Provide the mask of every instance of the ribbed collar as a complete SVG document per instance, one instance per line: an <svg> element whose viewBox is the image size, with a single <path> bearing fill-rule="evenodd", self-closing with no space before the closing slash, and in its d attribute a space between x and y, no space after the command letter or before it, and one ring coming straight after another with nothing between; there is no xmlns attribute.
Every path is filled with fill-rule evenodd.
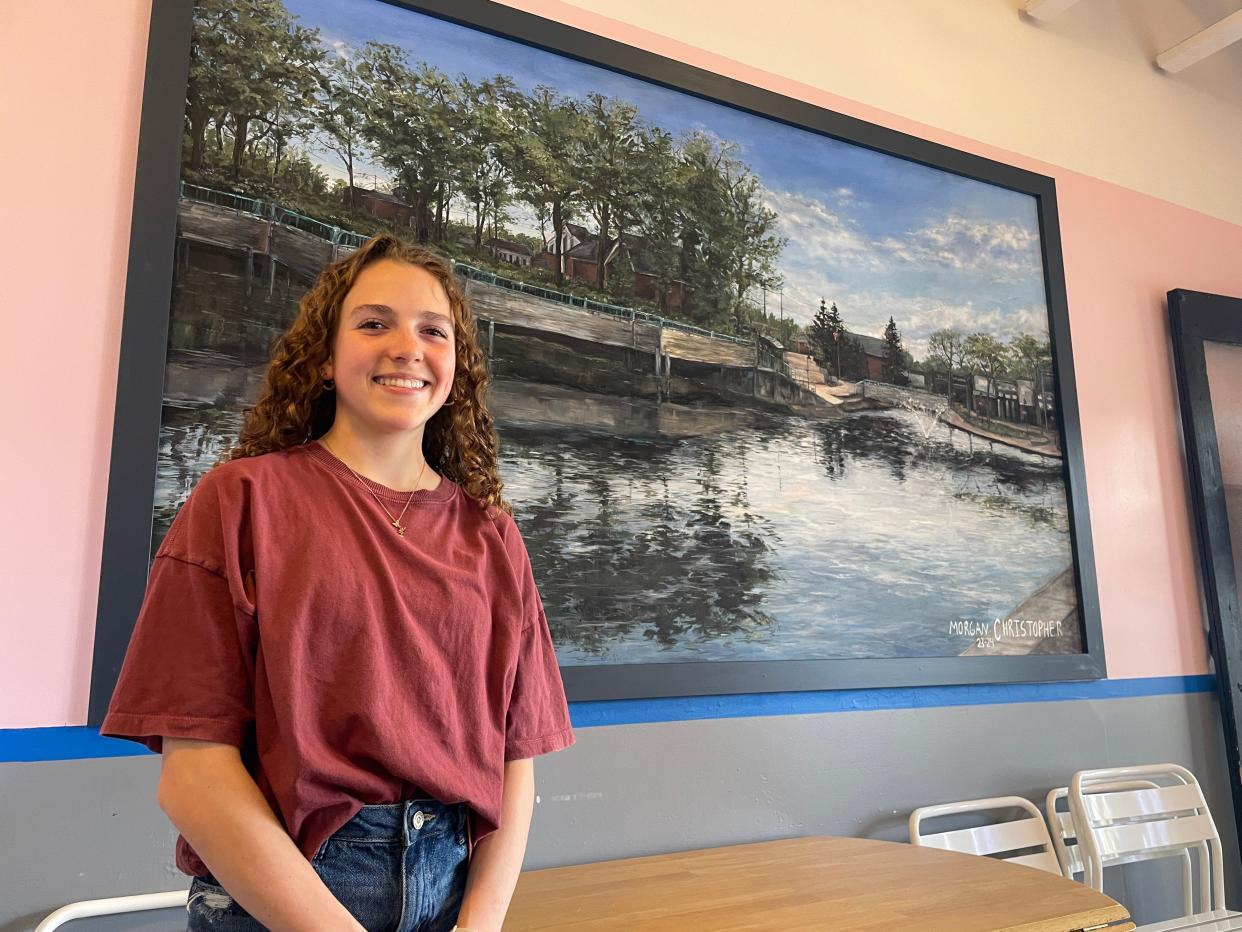
<svg viewBox="0 0 1242 932"><path fill-rule="evenodd" d="M373 481L361 475L355 475L347 465L315 440L295 448L305 453L338 477L344 482L370 491L380 498L403 504L408 500L413 504L427 504L448 502L455 496L457 488L455 483L442 475L438 486L433 489L421 489L413 493L412 500L410 491L396 490Z"/></svg>

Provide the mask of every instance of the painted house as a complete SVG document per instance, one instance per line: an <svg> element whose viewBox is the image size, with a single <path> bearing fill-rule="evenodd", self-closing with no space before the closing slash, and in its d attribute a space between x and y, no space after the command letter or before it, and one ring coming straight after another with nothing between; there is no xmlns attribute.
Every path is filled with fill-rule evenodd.
<svg viewBox="0 0 1242 932"><path fill-rule="evenodd" d="M528 267L532 264L533 252L530 247L518 242L497 238L491 238L484 243L486 248L497 260L523 267Z"/></svg>
<svg viewBox="0 0 1242 932"><path fill-rule="evenodd" d="M884 339L845 330L844 334L846 338L857 341L863 351L866 364L866 373L865 378L878 381L885 381L885 362L887 354L887 345Z"/></svg>
<svg viewBox="0 0 1242 932"><path fill-rule="evenodd" d="M350 203L350 194L352 193L354 205L366 211L376 218L389 222L396 226L409 226L412 221L414 210L413 206L406 203L394 194L373 189L355 187L347 188L344 197L345 203Z"/></svg>
<svg viewBox="0 0 1242 932"><path fill-rule="evenodd" d="M661 299L655 250L644 237L627 233L618 238L609 238L605 250L605 264L610 277L615 269L624 269L632 274L634 279L633 292L636 297L658 303ZM598 264L598 236L575 224L566 224L560 239L564 253L561 257L563 275L594 285ZM667 290L664 309L671 312L680 309L685 303L687 292L685 282L675 278ZM556 256L551 250L553 240L540 258L540 263L552 270L556 269Z"/></svg>

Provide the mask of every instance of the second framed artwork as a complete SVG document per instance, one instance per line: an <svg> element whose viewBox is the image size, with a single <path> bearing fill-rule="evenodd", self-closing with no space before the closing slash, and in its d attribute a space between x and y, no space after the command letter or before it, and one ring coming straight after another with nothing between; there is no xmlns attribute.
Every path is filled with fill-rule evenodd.
<svg viewBox="0 0 1242 932"><path fill-rule="evenodd" d="M179 0L153 7L91 709L105 706L137 609L150 556L196 481L231 444L261 381L268 351L320 269L380 231L428 244L452 260L467 287L491 370L505 490L527 542L571 700L1091 678L1104 670L1053 180L883 128L484 1L393 3L376 0Z"/></svg>

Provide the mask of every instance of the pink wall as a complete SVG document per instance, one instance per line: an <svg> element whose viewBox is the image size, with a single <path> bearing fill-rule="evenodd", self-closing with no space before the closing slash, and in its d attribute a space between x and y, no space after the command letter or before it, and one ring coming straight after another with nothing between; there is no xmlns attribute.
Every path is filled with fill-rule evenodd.
<svg viewBox="0 0 1242 932"><path fill-rule="evenodd" d="M39 76L37 83L0 81L0 125L15 126L38 147L0 153L7 216L21 219L5 227L0 252L25 272L11 288L0 378L4 380L10 441L6 442L0 505L7 529L3 538L4 614L10 638L0 666L0 728L80 724L85 717L103 517L149 0L115 0L107 5L72 5L72 15L57 16L45 5L26 5L9 14L0 59L11 74ZM787 95L1056 177L1092 520L1110 675L1132 677L1202 673L1206 665L1163 295L1173 287L1242 295L1242 228L1147 196L982 145L559 3L514 2L516 6ZM38 245L63 239L61 229L74 231L70 251Z"/></svg>
<svg viewBox="0 0 1242 932"><path fill-rule="evenodd" d="M125 277L150 0L110 0L106 3L6 3L0 18L0 124L7 144L0 146L0 201L6 221L0 234L0 261L6 264L0 347L0 393L6 399L0 489L0 611L6 637L0 656L0 728L82 724L86 713Z"/></svg>

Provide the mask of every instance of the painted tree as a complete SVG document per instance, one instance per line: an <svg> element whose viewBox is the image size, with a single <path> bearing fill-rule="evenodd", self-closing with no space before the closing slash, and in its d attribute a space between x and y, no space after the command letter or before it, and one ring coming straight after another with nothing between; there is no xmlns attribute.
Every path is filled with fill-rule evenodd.
<svg viewBox="0 0 1242 932"><path fill-rule="evenodd" d="M1047 399L1045 393L1052 382L1044 377L1051 365L1052 356L1050 343L1029 334L1022 334L1009 342L1010 362L1015 375L1032 380L1035 397L1035 423L1044 427L1047 423L1048 413L1046 409Z"/></svg>
<svg viewBox="0 0 1242 932"><path fill-rule="evenodd" d="M415 71L409 67L404 50L394 45L368 42L359 56L356 69L366 86L363 133L369 147L379 162L392 173L399 193L412 207L416 234L423 243L432 237L432 209L451 181L457 147L453 135L457 117L454 108L453 90L455 85L440 72L424 64Z"/></svg>
<svg viewBox="0 0 1242 932"><path fill-rule="evenodd" d="M324 146L341 160L348 176L348 207L355 208L355 184L354 169L355 161L364 150L363 135L366 86L348 50L341 50L332 57L320 73L320 87L313 110L313 119Z"/></svg>
<svg viewBox="0 0 1242 932"><path fill-rule="evenodd" d="M961 332L952 328L943 328L932 333L928 340L928 361L935 368L942 368L947 374L947 396L952 399L952 376L964 364L964 345L965 339Z"/></svg>
<svg viewBox="0 0 1242 932"><path fill-rule="evenodd" d="M752 288L777 289L783 284L775 263L787 241L773 233L778 215L763 204L761 186L758 178L741 163L733 163L724 177L736 244L731 260L731 282L736 291L734 303L736 323L740 331L745 325L745 296Z"/></svg>
<svg viewBox="0 0 1242 932"><path fill-rule="evenodd" d="M662 313L668 310L670 293L680 271L680 235L684 222L682 196L685 179L684 165L678 157L675 141L669 133L654 127L645 128L640 139L640 172L647 182L638 197L636 216L637 230L643 238L649 267L654 278L658 305Z"/></svg>
<svg viewBox="0 0 1242 932"><path fill-rule="evenodd" d="M312 107L318 83L318 67L323 57L318 31L298 26L279 0L248 0L244 3L235 3L231 14L221 19L220 26L226 30L219 44L215 44L216 56L211 65L216 71L211 83L220 94L233 139L231 172L234 180L240 179L243 157L250 140L251 127L257 123L272 129L282 113L286 120Z"/></svg>
<svg viewBox="0 0 1242 932"><path fill-rule="evenodd" d="M196 171L202 168L208 124L215 115L224 113L228 100L228 80L237 52L239 12L233 0L203 0L195 4L187 85L186 119L191 143L189 167Z"/></svg>
<svg viewBox="0 0 1242 932"><path fill-rule="evenodd" d="M761 183L737 156L738 148L734 143L719 141L702 133L694 133L680 143L683 167L680 277L693 288L695 322L717 328L730 324L739 329L746 323L745 296L753 287L777 288L781 281L775 265L785 241L774 233L776 215L763 204Z"/></svg>
<svg viewBox="0 0 1242 932"><path fill-rule="evenodd" d="M1046 368L1051 363L1051 348L1049 343L1029 334L1022 334L1009 342L1009 359L1015 374L1021 377L1034 378L1036 373Z"/></svg>
<svg viewBox="0 0 1242 932"><path fill-rule="evenodd" d="M454 176L461 194L473 207L475 248L481 248L490 220L492 236L496 236L504 208L510 197L510 176L506 155L513 148L512 138L516 130L507 103L516 88L508 77L499 76L476 83L462 77L459 83L461 105L458 111L456 169Z"/></svg>
<svg viewBox="0 0 1242 932"><path fill-rule="evenodd" d="M908 355L903 348L901 335L891 315L884 332L885 350L885 358L884 362L885 380L895 385L905 386L909 384L908 366Z"/></svg>
<svg viewBox="0 0 1242 932"><path fill-rule="evenodd" d="M725 196L723 179L727 171L726 165L737 148L731 144L717 141L703 133L695 133L681 141L682 181L680 191L681 230L680 234L679 277L689 285L694 298L688 314L695 323L715 329L726 328L731 317L731 291L728 274L729 260L734 247L728 207Z"/></svg>
<svg viewBox="0 0 1242 932"><path fill-rule="evenodd" d="M995 388L996 379L1007 363L1009 356L1008 348L992 336L981 332L977 332L967 337L963 345L963 354L967 363L977 367L983 371L988 381L988 396L991 402L996 403Z"/></svg>
<svg viewBox="0 0 1242 932"><path fill-rule="evenodd" d="M829 308L823 298L807 332L813 346L818 350L817 357L822 364L831 366L837 378L842 378L841 357L842 342L845 334L844 322L834 301Z"/></svg>
<svg viewBox="0 0 1242 932"><path fill-rule="evenodd" d="M541 84L529 94L510 92L508 104L514 121L521 129L511 135L508 157L515 187L524 201L531 204L537 214L551 220L556 281L559 288L564 282L564 226L573 219L582 193L582 185L573 167L581 162L584 133L582 113L578 103Z"/></svg>
<svg viewBox="0 0 1242 932"><path fill-rule="evenodd" d="M584 138L580 171L584 204L595 221L598 235L596 254L596 288L603 290L607 280L607 264L627 225L634 216L644 183L638 170L642 128L636 106L592 91L583 105L584 121Z"/></svg>

